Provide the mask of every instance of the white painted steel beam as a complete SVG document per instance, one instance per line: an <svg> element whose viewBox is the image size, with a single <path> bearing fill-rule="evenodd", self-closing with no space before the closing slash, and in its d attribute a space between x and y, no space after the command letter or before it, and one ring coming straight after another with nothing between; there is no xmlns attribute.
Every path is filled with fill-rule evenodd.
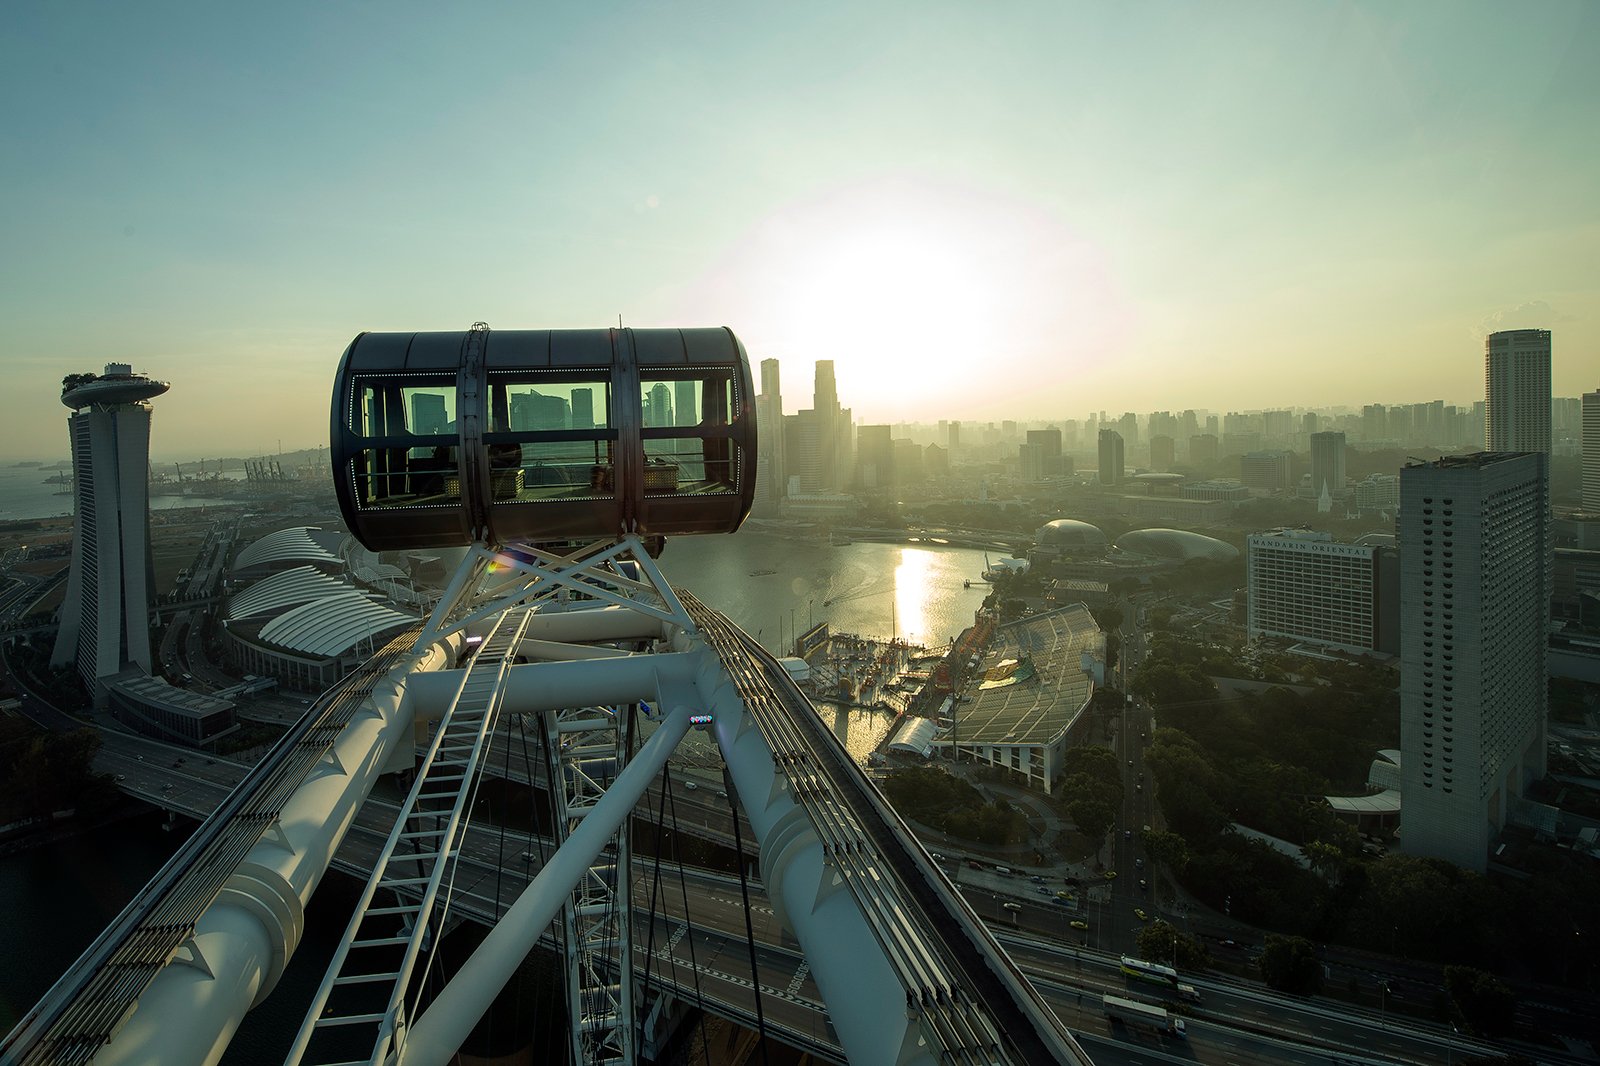
<svg viewBox="0 0 1600 1066"><path fill-rule="evenodd" d="M760 863L764 884L778 920L799 940L846 1056L851 1063L931 1066L937 1060L922 1043L918 1023L908 1014L905 990L859 902L828 861L807 813L792 797L787 780L775 764L771 750L715 656L708 656L700 686L711 695L712 731L720 747L739 799L760 845Z"/></svg>
<svg viewBox="0 0 1600 1066"><path fill-rule="evenodd" d="M414 759L409 681L453 659L456 646L433 647L392 672L373 693L299 789L286 801L277 823L266 832L197 923L193 937L147 988L127 1021L94 1061L101 1066L155 1063L217 1063L245 1013L270 993L301 938L304 908L378 776Z"/></svg>
<svg viewBox="0 0 1600 1066"><path fill-rule="evenodd" d="M469 1033L569 899L570 893L633 809L689 728L689 718L700 709L687 704L676 707L628 764L606 792L468 960L424 1012L414 1022L397 1060L403 1066L425 1066L450 1062Z"/></svg>

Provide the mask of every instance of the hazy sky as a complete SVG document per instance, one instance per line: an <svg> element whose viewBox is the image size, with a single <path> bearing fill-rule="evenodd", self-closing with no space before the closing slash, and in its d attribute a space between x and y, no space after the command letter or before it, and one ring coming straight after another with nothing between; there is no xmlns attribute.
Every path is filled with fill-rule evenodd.
<svg viewBox="0 0 1600 1066"><path fill-rule="evenodd" d="M1080 417L1092 409L1247 408L1482 398L1482 333L1512 325L1553 328L1557 395L1600 386L1600 3L1435 2L727 4L63 4L10 0L0 41L0 348L9 377L0 410L0 456L66 455L60 376L121 360L173 384L157 402L156 455L254 454L326 443L330 375L357 331L612 325L730 325L758 359L783 359L788 409L809 406L813 359L836 359L841 398L864 421Z"/></svg>

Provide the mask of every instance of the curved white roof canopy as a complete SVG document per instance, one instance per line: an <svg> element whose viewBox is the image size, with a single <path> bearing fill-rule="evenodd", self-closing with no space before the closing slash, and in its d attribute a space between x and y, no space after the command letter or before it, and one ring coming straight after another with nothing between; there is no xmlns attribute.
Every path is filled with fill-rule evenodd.
<svg viewBox="0 0 1600 1066"><path fill-rule="evenodd" d="M323 532L313 527L293 527L268 534L242 550L233 564L233 570L240 571L255 566L294 561L342 564L339 555L323 546L312 534Z"/></svg>
<svg viewBox="0 0 1600 1066"><path fill-rule="evenodd" d="M266 614L311 601L352 591L347 583L328 575L312 566L306 565L280 572L258 582L231 598L228 604L227 618L231 620Z"/></svg>
<svg viewBox="0 0 1600 1066"><path fill-rule="evenodd" d="M347 591L303 604L268 622L259 633L262 640L299 654L329 658L341 655L364 642L371 641L416 621L413 617L390 609L355 591Z"/></svg>

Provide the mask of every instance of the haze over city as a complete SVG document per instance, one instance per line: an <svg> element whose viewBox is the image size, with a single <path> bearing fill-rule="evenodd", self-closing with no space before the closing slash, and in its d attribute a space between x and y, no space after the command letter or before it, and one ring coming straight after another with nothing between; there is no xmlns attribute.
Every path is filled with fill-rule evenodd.
<svg viewBox="0 0 1600 1066"><path fill-rule="evenodd" d="M876 6L438 10L426 5L249 12L193 5L19 5L9 8L0 84L6 98L0 345L11 377L0 423L0 457L58 457L67 451L60 377L119 360L174 384L159 406L156 458L259 453L325 444L328 390L338 355L358 330L567 327L728 324L758 359L781 358L800 386L813 359L832 358L858 421L1081 417L1091 409L1252 408L1481 398L1484 333L1523 326L1554 331L1553 393L1587 391L1600 340L1597 71L1591 56L1600 10L1590 3L1450 4Z"/></svg>

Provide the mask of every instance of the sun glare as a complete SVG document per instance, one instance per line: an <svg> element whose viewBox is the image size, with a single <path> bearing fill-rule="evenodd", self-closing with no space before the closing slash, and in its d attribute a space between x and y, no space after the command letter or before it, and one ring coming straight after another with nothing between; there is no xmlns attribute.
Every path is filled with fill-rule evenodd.
<svg viewBox="0 0 1600 1066"><path fill-rule="evenodd" d="M1072 359L1074 343L1090 357L1104 354L1121 324L1101 255L1046 210L991 194L908 180L885 180L790 204L763 220L712 272L685 292L685 311L703 304L719 320L735 322L754 359L776 357L784 363L784 394L790 411L808 405L811 361L834 359L842 400L868 421L926 417L930 410L969 410L974 400L994 399L995 390L974 385L1044 359L1054 368Z"/></svg>

